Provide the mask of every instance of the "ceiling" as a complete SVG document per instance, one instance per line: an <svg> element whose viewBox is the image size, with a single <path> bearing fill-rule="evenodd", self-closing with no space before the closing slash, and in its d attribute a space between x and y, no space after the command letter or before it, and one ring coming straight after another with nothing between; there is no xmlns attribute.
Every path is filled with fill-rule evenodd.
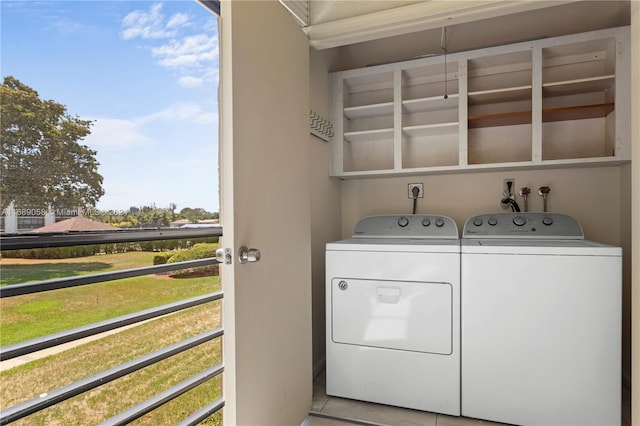
<svg viewBox="0 0 640 426"><path fill-rule="evenodd" d="M407 1L399 0L353 0L349 1L341 0L313 0L309 2L309 19L310 25L316 25L339 20L387 10L422 2L419 0L411 0Z"/></svg>
<svg viewBox="0 0 640 426"><path fill-rule="evenodd" d="M431 30L438 33L446 25L448 51L468 49L469 41L474 39L480 46L491 44L492 33L499 32L501 42L505 42L575 33L630 24L630 1L600 0L549 0L420 0L280 0L297 17L303 30L309 38L310 46L319 49L347 46L371 41L415 34Z"/></svg>

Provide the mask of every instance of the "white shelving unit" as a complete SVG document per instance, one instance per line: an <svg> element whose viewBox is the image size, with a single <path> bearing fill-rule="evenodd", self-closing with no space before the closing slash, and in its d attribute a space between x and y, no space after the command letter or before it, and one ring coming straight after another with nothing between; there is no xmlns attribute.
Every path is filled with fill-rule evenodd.
<svg viewBox="0 0 640 426"><path fill-rule="evenodd" d="M332 119L335 129L332 145L332 175L342 177L376 176L474 170L620 164L630 160L630 58L629 27L623 27L452 54L434 57L333 73L331 77Z"/></svg>

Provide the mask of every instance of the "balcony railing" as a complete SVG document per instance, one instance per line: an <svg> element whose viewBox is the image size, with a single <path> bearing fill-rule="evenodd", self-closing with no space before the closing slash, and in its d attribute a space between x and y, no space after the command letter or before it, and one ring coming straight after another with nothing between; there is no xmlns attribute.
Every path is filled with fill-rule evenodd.
<svg viewBox="0 0 640 426"><path fill-rule="evenodd" d="M9 424L91 390L165 360L210 341L221 338L224 330L221 326L121 364L54 390L42 389L33 391L38 396L0 411L0 425ZM188 229L148 229L49 234L19 234L1 235L0 240L2 250L63 247L100 244L129 243L163 240L191 240L198 238L222 236L222 227ZM71 329L5 346L0 349L0 361L5 361L59 345L150 320L222 299L223 291L217 291ZM203 259L64 278L0 287L0 298L7 298L63 289L75 288L105 282L219 264L215 258ZM225 369L221 362L171 387L162 390L152 397L129 408L125 411L104 421L101 425L120 425L129 423L184 394L194 388L221 375ZM179 425L195 425L223 408L225 399L221 396L195 412L195 409Z"/></svg>

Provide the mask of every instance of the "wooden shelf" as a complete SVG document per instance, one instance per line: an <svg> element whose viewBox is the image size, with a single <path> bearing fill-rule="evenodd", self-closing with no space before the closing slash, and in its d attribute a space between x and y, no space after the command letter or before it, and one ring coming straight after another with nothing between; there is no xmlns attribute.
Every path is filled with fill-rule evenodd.
<svg viewBox="0 0 640 426"><path fill-rule="evenodd" d="M545 83L543 85L543 96L548 97L561 96L575 94L593 92L603 91L607 90L615 84L615 75L604 75L595 77L571 80Z"/></svg>
<svg viewBox="0 0 640 426"><path fill-rule="evenodd" d="M361 131L351 132L344 133L344 139L348 142L361 142L372 141L393 140L394 131L391 127L390 129L381 129Z"/></svg>
<svg viewBox="0 0 640 426"><path fill-rule="evenodd" d="M458 133L459 126L458 122L450 122L448 123L442 123L426 125L410 126L404 127L403 130L406 136L411 137L435 136L447 134Z"/></svg>
<svg viewBox="0 0 640 426"><path fill-rule="evenodd" d="M430 97L426 98L412 99L402 101L404 112L409 113L423 112L458 108L459 94L450 94L446 100L444 96Z"/></svg>
<svg viewBox="0 0 640 426"><path fill-rule="evenodd" d="M547 108L542 110L542 122L548 122L586 119L593 118L601 118L606 116L614 110L614 103L597 104L563 107ZM532 116L531 111L514 111L514 112L468 116L468 129L476 128L506 126L513 125L530 124L532 120Z"/></svg>
<svg viewBox="0 0 640 426"><path fill-rule="evenodd" d="M498 103L518 101L527 100L531 100L532 88L531 84L530 85L522 86L480 91L470 92L468 94L468 100L470 105L476 105Z"/></svg>
<svg viewBox="0 0 640 426"><path fill-rule="evenodd" d="M514 112L490 114L486 114L471 116L468 117L468 129L489 127L493 127L514 125L529 124L532 122L531 111L514 111Z"/></svg>
<svg viewBox="0 0 640 426"><path fill-rule="evenodd" d="M601 118L606 116L613 111L615 106L614 103L604 103L602 104L586 105L567 107L560 107L543 109L542 116L542 122L548 122L585 119L594 118Z"/></svg>
<svg viewBox="0 0 640 426"><path fill-rule="evenodd" d="M376 117L390 115L394 114L393 113L394 106L393 102L387 102L383 103L362 106L348 107L344 108L344 114L347 119L354 119Z"/></svg>
<svg viewBox="0 0 640 426"><path fill-rule="evenodd" d="M392 176L472 170L497 170L615 164L628 163L630 156L630 101L628 64L626 60L630 47L629 27L621 27L453 53L447 57L447 76L443 56L438 55L331 73L331 120L336 128L331 143L332 176ZM444 98L445 84L448 98Z"/></svg>

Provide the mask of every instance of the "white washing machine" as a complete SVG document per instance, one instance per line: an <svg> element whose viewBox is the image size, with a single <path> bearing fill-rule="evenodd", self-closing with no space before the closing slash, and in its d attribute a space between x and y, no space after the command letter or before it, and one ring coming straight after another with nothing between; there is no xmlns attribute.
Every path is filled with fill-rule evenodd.
<svg viewBox="0 0 640 426"><path fill-rule="evenodd" d="M465 223L461 245L461 303L462 325L461 337L462 415L519 425L621 425L621 248L585 240L581 226L570 216L548 213L504 213L474 216Z"/></svg>
<svg viewBox="0 0 640 426"><path fill-rule="evenodd" d="M457 226L451 218L435 215L413 215L409 216L371 216L360 220L356 225L351 239L330 243L326 247L326 344L327 348L326 391L329 395L454 415L460 414L460 313L459 309L460 269L460 243Z"/></svg>

